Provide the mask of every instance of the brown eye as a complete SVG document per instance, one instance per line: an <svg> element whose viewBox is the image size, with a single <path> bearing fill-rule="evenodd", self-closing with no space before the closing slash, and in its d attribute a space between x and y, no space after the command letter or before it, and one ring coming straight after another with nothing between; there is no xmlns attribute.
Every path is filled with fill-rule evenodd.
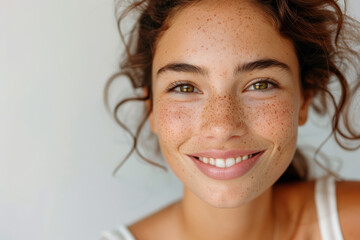
<svg viewBox="0 0 360 240"><path fill-rule="evenodd" d="M181 92L192 92L190 93L194 92L194 86L190 85L183 85L179 86L180 93Z"/></svg>
<svg viewBox="0 0 360 240"><path fill-rule="evenodd" d="M169 91L177 93L182 93L186 94L195 93L200 93L200 92L194 85L187 83L174 83L172 87L169 90Z"/></svg>
<svg viewBox="0 0 360 240"><path fill-rule="evenodd" d="M277 86L275 83L271 82L266 80L267 81L260 81L253 84L247 89L250 90L268 90L274 88L278 87Z"/></svg>
<svg viewBox="0 0 360 240"><path fill-rule="evenodd" d="M268 83L266 82L259 82L254 84L254 88L255 90L266 89L268 88Z"/></svg>

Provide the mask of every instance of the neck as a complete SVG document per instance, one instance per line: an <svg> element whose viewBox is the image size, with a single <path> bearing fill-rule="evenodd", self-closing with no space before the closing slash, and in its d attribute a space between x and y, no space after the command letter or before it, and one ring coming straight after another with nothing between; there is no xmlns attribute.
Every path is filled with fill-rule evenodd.
<svg viewBox="0 0 360 240"><path fill-rule="evenodd" d="M255 199L241 206L233 208L216 208L203 201L187 189L184 189L184 197L180 205L183 221L184 229L189 239L263 239L272 239L268 236L274 236L275 226L275 219L272 189L272 187Z"/></svg>

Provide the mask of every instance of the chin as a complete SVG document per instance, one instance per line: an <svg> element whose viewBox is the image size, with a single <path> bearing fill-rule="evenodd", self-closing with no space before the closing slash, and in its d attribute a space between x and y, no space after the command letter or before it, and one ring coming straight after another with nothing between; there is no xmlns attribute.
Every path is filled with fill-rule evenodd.
<svg viewBox="0 0 360 240"><path fill-rule="evenodd" d="M242 206L250 202L256 198L264 192L270 188L264 188L262 189L257 187L252 184L246 185L248 184L240 184L242 185L225 186L221 186L209 188L198 197L211 206L217 208L237 208Z"/></svg>

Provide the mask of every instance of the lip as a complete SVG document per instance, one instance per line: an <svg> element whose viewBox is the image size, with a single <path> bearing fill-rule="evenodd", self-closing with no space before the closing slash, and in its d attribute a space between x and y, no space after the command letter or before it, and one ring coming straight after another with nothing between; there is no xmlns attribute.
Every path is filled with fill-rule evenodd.
<svg viewBox="0 0 360 240"><path fill-rule="evenodd" d="M224 152L211 150L206 152L206 155L201 154L193 156L189 156L194 162L200 171L205 175L213 179L218 180L229 180L237 178L242 176L249 172L256 164L261 156L266 151L228 151ZM221 168L208 164L202 162L195 157L201 156L206 157L223 158L227 158L237 156L249 155L254 153L259 153L254 156L248 159L227 168ZM211 152L212 154L208 154Z"/></svg>

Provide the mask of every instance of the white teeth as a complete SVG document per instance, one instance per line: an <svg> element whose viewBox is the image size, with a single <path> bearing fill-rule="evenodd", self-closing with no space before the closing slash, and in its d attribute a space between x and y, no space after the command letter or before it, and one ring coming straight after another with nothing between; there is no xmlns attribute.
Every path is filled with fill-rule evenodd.
<svg viewBox="0 0 360 240"><path fill-rule="evenodd" d="M235 158L222 159L212 158L203 157L199 157L199 160L206 164L208 164L221 168L225 168L230 167L236 164L236 163L240 163L240 162L248 159L254 156L255 155L251 154L249 155L243 156L239 156Z"/></svg>
<svg viewBox="0 0 360 240"><path fill-rule="evenodd" d="M216 159L216 167L225 168L225 161L222 159Z"/></svg>
<svg viewBox="0 0 360 240"><path fill-rule="evenodd" d="M226 167L230 167L235 164L235 159L233 158L229 158L225 160L227 161L225 163Z"/></svg>

